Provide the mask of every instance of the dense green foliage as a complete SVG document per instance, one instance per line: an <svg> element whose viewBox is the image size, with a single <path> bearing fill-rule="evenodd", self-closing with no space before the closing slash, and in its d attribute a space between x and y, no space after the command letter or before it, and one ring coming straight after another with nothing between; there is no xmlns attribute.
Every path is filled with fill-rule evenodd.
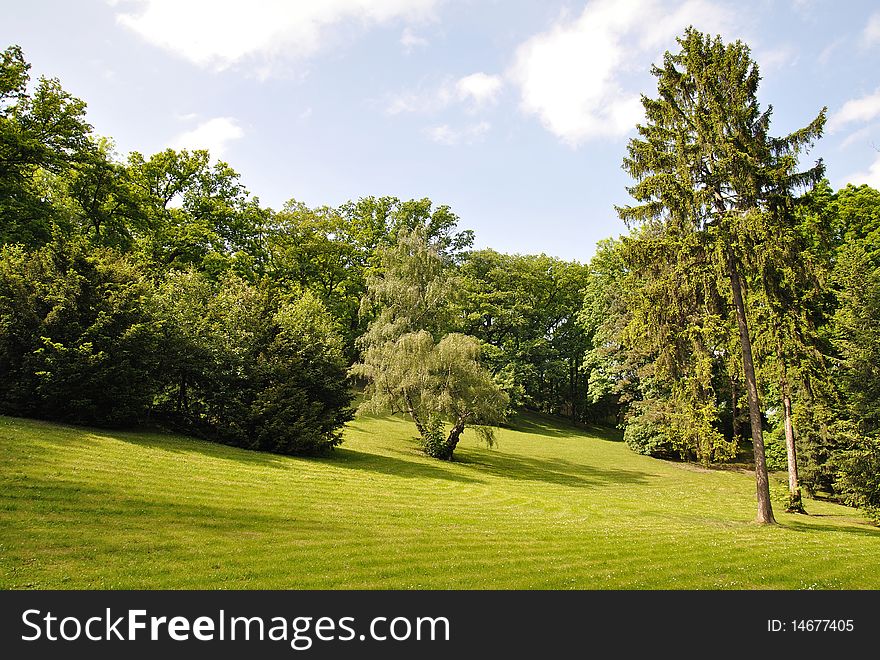
<svg viewBox="0 0 880 660"><path fill-rule="evenodd" d="M270 230L266 232L268 263L266 273L272 286L282 289L293 287L310 290L318 296L339 324L344 339L346 355L351 361L357 357L356 339L364 333L371 318L361 304L367 290L367 275L374 266L379 248L393 244L400 232L422 227L429 238L450 258L456 258L473 243L473 233L467 230L456 232L458 219L447 206L434 207L429 199L402 201L393 197L367 197L354 202L349 202L336 209L325 207L313 209L292 200L280 211L271 215Z"/></svg>
<svg viewBox="0 0 880 660"><path fill-rule="evenodd" d="M0 71L0 186L2 194L0 248L0 412L111 426L148 422L168 425L227 443L282 453L315 453L339 444L342 424L351 416L344 337L339 321L324 308L336 300L309 281L294 283L266 278L274 264L272 249L283 242L273 213L249 195L227 163L211 162L208 153L167 150L148 158L133 152L124 163L115 161L109 143L94 136L84 120L85 104L64 92L57 80L42 80L32 92L21 50L15 47L5 50ZM449 219L441 216L435 224L447 228Z"/></svg>
<svg viewBox="0 0 880 660"><path fill-rule="evenodd" d="M831 495L876 515L880 494L876 477L880 411L880 193L867 186L832 189L821 178L821 164L801 172L797 160L821 133L824 112L803 129L778 139L769 134L771 112L757 104L758 68L745 44L724 44L690 29L656 69L658 98L644 98L646 117L623 164L634 179L633 204L618 211L631 227L629 236L600 243L590 264L473 249L474 238L449 207L426 200L367 197L338 206L311 208L293 199L277 211L259 204L232 167L200 150L121 155L86 122L85 106L54 79L32 81L21 49L8 47L0 62L0 413L106 426L151 423L241 447L293 454L317 453L339 445L356 386L366 385L364 410L406 412L414 421L427 454L449 460L468 426L492 442L493 427L520 407L565 416L575 423L619 423L627 446L641 454L713 463L754 458L761 483L761 463L794 476L788 487Z"/></svg>
<svg viewBox="0 0 880 660"><path fill-rule="evenodd" d="M161 388L155 400L158 413L191 432L239 446L282 453L314 453L340 443L339 427L350 418L349 404L352 398L345 381L347 367L337 326L317 298L308 292L286 301L276 301L260 289L231 274L215 284L196 272L173 272L164 282L158 294L165 339Z"/></svg>
<svg viewBox="0 0 880 660"><path fill-rule="evenodd" d="M12 245L0 251L0 368L3 374L3 386L0 390L0 408L3 412L83 423L118 424L142 420L148 411L160 376L156 358L162 351L161 325L154 309L154 289L128 260L109 249L90 249L81 242L72 243L56 242L30 253Z"/></svg>
<svg viewBox="0 0 880 660"><path fill-rule="evenodd" d="M513 403L535 410L567 416L577 422L593 420L593 413L586 395L590 372L583 367L584 356L589 345L588 336L577 322L577 315L583 301L583 290L590 280L587 266L542 255L508 255L489 250L472 251L461 266L460 278L462 289L460 303L464 332L478 338L486 344L485 359L487 366L499 377Z"/></svg>

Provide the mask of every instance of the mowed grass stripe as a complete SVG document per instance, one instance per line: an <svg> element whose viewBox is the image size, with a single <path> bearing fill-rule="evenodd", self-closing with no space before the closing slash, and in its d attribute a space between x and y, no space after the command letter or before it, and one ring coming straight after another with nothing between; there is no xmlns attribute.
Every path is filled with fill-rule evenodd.
<svg viewBox="0 0 880 660"><path fill-rule="evenodd" d="M85 430L20 419L0 418L0 587L12 588L880 588L880 530L867 524L857 511L827 502L808 501L811 517L783 514L777 501L778 527L754 525L754 485L751 473L709 470L637 456L603 430L579 431L542 416L521 417L514 428L500 430L498 449L488 450L467 433L453 463L438 462L419 454L411 423L392 418L360 417L346 429L346 443L330 457L317 459L283 457L244 451L173 435ZM774 494L784 496L783 475L775 475Z"/></svg>

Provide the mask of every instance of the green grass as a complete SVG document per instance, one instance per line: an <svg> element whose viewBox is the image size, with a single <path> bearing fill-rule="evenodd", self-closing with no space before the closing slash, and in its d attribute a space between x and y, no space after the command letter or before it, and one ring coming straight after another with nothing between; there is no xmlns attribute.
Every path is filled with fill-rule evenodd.
<svg viewBox="0 0 880 660"><path fill-rule="evenodd" d="M297 459L243 451L178 436L90 430L0 416L0 587L5 588L696 588L880 588L880 529L868 525L857 511L831 503L807 500L810 516L782 514L784 490L780 474L773 480L778 526L755 525L754 480L750 474L734 470L712 471L635 455L609 433L577 431L546 418L530 416L498 434L499 447L489 450L467 433L453 463L437 462L418 453L411 423L391 418L359 418L348 426L345 444L326 459Z"/></svg>

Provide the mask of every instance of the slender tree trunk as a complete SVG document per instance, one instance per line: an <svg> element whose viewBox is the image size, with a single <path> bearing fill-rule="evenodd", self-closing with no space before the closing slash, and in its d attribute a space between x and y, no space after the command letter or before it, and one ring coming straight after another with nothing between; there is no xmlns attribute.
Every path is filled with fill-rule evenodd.
<svg viewBox="0 0 880 660"><path fill-rule="evenodd" d="M762 431L761 411L753 360L751 342L742 291L742 284L733 252L728 249L727 254L728 267L743 356L743 365L748 397L751 431L754 450L758 514L758 522L766 524L775 523L770 498L768 477Z"/></svg>
<svg viewBox="0 0 880 660"><path fill-rule="evenodd" d="M427 438L427 434L424 425L418 415L413 404L411 395L409 391L405 391L405 399L408 409L407 411L413 420L419 433L422 438Z"/></svg>
<svg viewBox="0 0 880 660"><path fill-rule="evenodd" d="M732 419L732 431L733 437L736 442L739 442L741 435L740 425L738 415L738 407L739 393L737 388L736 377L732 372L729 377L731 393Z"/></svg>
<svg viewBox="0 0 880 660"><path fill-rule="evenodd" d="M795 440L792 419L792 410L790 394L787 381L784 377L779 387L782 393L784 416L784 427L786 443L788 470L789 492L789 503L787 511L791 513L806 513L802 500L799 484Z"/></svg>
<svg viewBox="0 0 880 660"><path fill-rule="evenodd" d="M187 382L185 376L182 376L178 385L178 393L176 405L176 412L179 413L188 411Z"/></svg>

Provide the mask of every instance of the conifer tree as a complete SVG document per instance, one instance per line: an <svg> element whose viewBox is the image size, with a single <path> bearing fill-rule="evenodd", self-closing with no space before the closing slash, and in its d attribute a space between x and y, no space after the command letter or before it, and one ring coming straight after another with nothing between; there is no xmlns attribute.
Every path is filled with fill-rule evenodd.
<svg viewBox="0 0 880 660"><path fill-rule="evenodd" d="M761 408L746 301L747 287L760 274L754 254L760 254L777 218L777 209L789 198L793 189L819 181L823 170L821 162L803 172L797 171L799 154L820 136L825 118L825 109L806 127L780 139L769 135L772 107L762 110L756 97L761 75L746 45L738 41L727 45L690 27L678 41L682 49L676 54L666 53L662 66L651 69L658 80L658 98L642 97L647 120L636 128L639 136L630 141L623 167L637 182L628 190L638 204L618 207L619 216L631 226L644 226L654 240L690 253L696 261L717 274L714 283L706 277L706 286L716 289L731 303L738 331L747 394L755 462L759 523L774 523L764 451ZM666 276L687 281L690 274L679 269L666 271Z"/></svg>

